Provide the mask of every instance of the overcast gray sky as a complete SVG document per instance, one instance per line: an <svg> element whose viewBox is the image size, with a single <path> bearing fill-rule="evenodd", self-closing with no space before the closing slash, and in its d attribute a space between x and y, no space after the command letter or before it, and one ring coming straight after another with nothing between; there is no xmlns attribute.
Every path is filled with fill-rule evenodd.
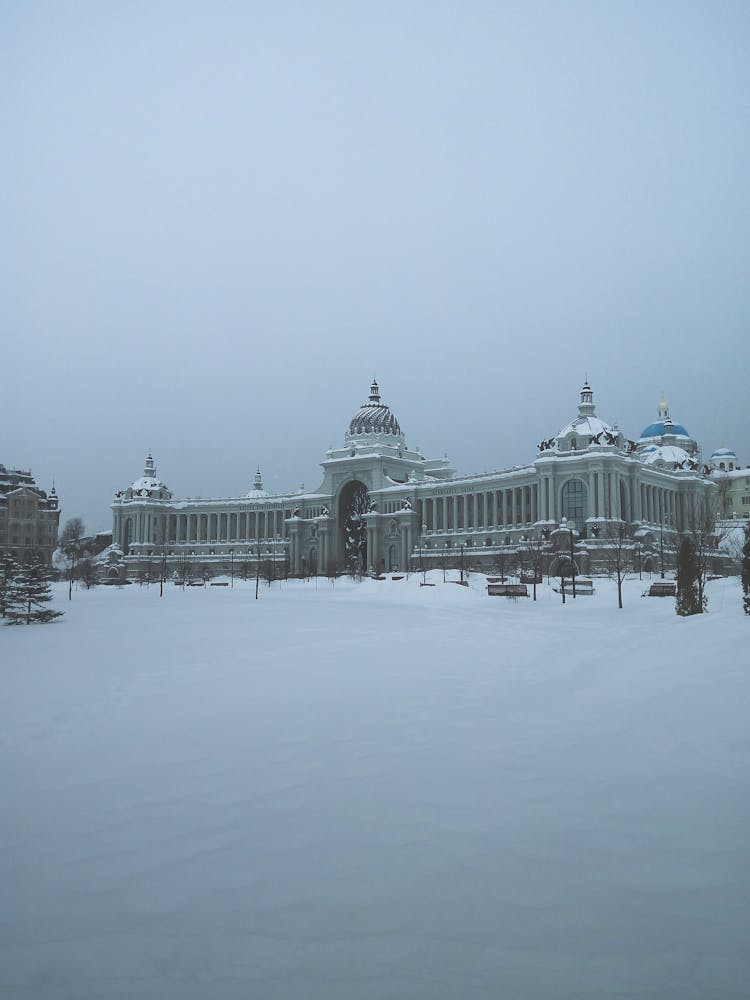
<svg viewBox="0 0 750 1000"><path fill-rule="evenodd" d="M722 443L734 446L744 464L750 460L747 389L750 358L750 6L745 2L511 3L57 2L0 6L2 425L0 463L32 468L44 487L55 477L65 518L81 514L90 530L109 528L111 494L140 474L149 447L163 477L178 495L239 495L247 489L257 462L270 490L317 486L324 450L339 443L374 374L408 438L432 458L446 451L460 473L500 468L534 459L538 439L554 434L575 412L580 384L588 372L601 414L635 437L655 414L661 388L706 455Z"/></svg>

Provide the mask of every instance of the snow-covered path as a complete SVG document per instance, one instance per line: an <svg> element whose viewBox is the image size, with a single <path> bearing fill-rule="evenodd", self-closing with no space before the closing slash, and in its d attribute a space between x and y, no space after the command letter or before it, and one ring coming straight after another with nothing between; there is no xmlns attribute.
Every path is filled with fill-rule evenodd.
<svg viewBox="0 0 750 1000"><path fill-rule="evenodd" d="M0 836L0 997L69 1000L235 1000L470 1000L474 998L650 998L686 1000L746 999L750 980L750 635L735 580L710 585L710 614L681 621L669 600L641 600L638 580L626 583L625 609L618 611L611 583L565 606L544 586L539 602L487 599L480 585L422 588L410 581L291 583L263 589L256 603L251 584L205 590L103 589L75 594L58 624L0 630L0 753L3 791Z"/></svg>

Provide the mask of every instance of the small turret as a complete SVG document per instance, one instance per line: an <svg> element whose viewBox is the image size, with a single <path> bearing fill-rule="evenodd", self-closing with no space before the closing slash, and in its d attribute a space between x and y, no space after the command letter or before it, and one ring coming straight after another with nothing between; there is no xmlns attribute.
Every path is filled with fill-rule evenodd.
<svg viewBox="0 0 750 1000"><path fill-rule="evenodd" d="M380 399L379 386L375 378L373 378L370 388L370 395L369 397L370 403L374 404L379 405Z"/></svg>
<svg viewBox="0 0 750 1000"><path fill-rule="evenodd" d="M257 491L263 491L263 485L262 478L260 470L258 465L255 473L254 480L253 489Z"/></svg>
<svg viewBox="0 0 750 1000"><path fill-rule="evenodd" d="M591 416L595 415L595 405L593 401L593 392L586 378L580 392L580 402L578 406L579 415L583 417Z"/></svg>
<svg viewBox="0 0 750 1000"><path fill-rule="evenodd" d="M153 458L150 450L146 458L144 470L144 478L149 478L156 479L156 471Z"/></svg>

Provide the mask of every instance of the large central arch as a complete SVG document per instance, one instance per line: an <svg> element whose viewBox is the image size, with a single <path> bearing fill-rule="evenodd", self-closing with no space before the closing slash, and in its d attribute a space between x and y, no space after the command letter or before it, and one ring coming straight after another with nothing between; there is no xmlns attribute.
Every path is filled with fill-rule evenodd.
<svg viewBox="0 0 750 1000"><path fill-rule="evenodd" d="M353 480L345 485L339 496L338 509L338 523L342 534L341 545L345 569L352 571L364 571L367 567L367 534L365 517L371 507L367 488L361 481Z"/></svg>

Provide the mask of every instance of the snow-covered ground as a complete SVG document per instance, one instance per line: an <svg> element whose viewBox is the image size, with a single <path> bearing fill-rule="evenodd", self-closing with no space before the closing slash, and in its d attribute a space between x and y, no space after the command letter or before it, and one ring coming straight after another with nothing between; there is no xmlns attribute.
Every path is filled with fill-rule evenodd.
<svg viewBox="0 0 750 1000"><path fill-rule="evenodd" d="M566 606L545 586L538 602L486 598L479 576L468 589L449 584L422 589L416 576L403 581L276 584L255 601L251 583L225 589L129 588L57 593L66 617L49 626L0 628L0 997L42 1000L441 1000L567 998L739 999L750 996L750 620L742 614L738 581L710 583L710 614L679 620L670 599L640 600L647 582L627 581L622 612L609 582Z"/></svg>

